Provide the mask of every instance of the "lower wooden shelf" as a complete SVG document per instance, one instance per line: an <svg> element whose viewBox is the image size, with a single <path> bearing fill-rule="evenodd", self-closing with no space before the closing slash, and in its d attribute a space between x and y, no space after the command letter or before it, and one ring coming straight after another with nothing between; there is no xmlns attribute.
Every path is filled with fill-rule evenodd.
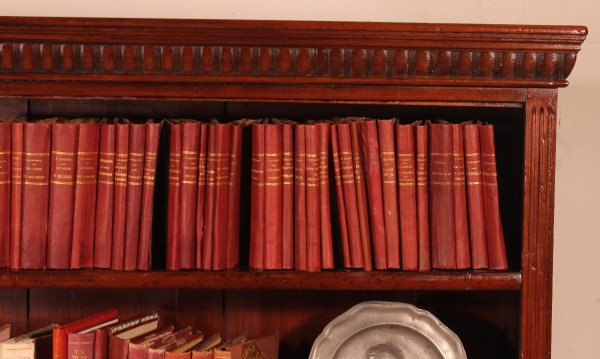
<svg viewBox="0 0 600 359"><path fill-rule="evenodd" d="M20 271L0 270L0 287L9 288L174 288L217 289L298 289L321 290L520 290L522 286L522 276L520 272L462 271L433 271L424 273L412 272L374 271L370 272L358 271L328 271L311 273L292 271L249 271L237 270L213 272L207 271L168 271L128 272L101 270L88 270L48 271L44 270Z"/></svg>

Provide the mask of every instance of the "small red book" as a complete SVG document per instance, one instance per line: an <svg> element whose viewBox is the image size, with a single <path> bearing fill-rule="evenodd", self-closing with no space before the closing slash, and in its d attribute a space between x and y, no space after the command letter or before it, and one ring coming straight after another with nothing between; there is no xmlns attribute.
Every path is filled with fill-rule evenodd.
<svg viewBox="0 0 600 359"><path fill-rule="evenodd" d="M402 125L398 124L396 125L397 143L396 141L399 206L400 208L400 220L402 244L402 270L417 270L419 266L418 223L417 204L417 175L415 169L415 153L413 125ZM427 176L425 172L425 181Z"/></svg>
<svg viewBox="0 0 600 359"><path fill-rule="evenodd" d="M10 240L10 206L11 201L10 197L11 177L11 122L0 122L0 228L3 228L0 232L0 267L9 267Z"/></svg>
<svg viewBox="0 0 600 359"><path fill-rule="evenodd" d="M282 269L294 269L294 175L294 144L293 131L294 125L291 123L284 123L282 126L282 202L283 206L282 211Z"/></svg>
<svg viewBox="0 0 600 359"><path fill-rule="evenodd" d="M208 129L207 156L206 192L205 196L204 213L204 239L203 237L202 269L207 270L211 270L213 257L214 243L215 219L215 205L217 174L217 129L216 125L211 123Z"/></svg>
<svg viewBox="0 0 600 359"><path fill-rule="evenodd" d="M108 124L104 123L100 125L100 130L98 174L97 196L96 209L94 246L94 267L99 268L111 268L112 239L115 179L115 160L116 128L114 124Z"/></svg>
<svg viewBox="0 0 600 359"><path fill-rule="evenodd" d="M109 322L116 319L118 316L117 310L111 310L93 315L73 322L55 327L53 330L52 346L53 350L52 359L65 359L67 355L67 335L70 333L75 333L87 328L92 328L103 323Z"/></svg>
<svg viewBox="0 0 600 359"><path fill-rule="evenodd" d="M265 155L265 145L264 141L265 135L265 126L258 123L252 125L252 170L251 177L251 214L250 225L251 229L250 238L250 248L249 267L256 269L264 269L265 212L264 208L265 196Z"/></svg>
<svg viewBox="0 0 600 359"><path fill-rule="evenodd" d="M463 134L462 125L458 124L452 124L453 140L453 181L454 203L455 234L456 238L456 263L458 269L465 269L471 266L469 242L468 229L467 208L465 181L465 161L463 141Z"/></svg>
<svg viewBox="0 0 600 359"><path fill-rule="evenodd" d="M294 207L295 211L294 215L295 235L295 269L303 271L307 271L307 231L306 182L306 125L299 124L295 126L295 157L294 162L295 168L294 173L295 177L294 190Z"/></svg>
<svg viewBox="0 0 600 359"><path fill-rule="evenodd" d="M318 271L322 269L321 238L321 216L319 166L319 130L317 125L306 125L305 133L306 153L306 200L307 222L307 271Z"/></svg>
<svg viewBox="0 0 600 359"><path fill-rule="evenodd" d="M206 180L207 176L207 153L208 131L208 123L202 123L200 128L199 143L198 172L198 183L197 206L196 231L196 249L195 260L196 258L195 268L199 269L202 268L202 254L204 235L205 201L207 184Z"/></svg>
<svg viewBox="0 0 600 359"><path fill-rule="evenodd" d="M200 130L201 124L198 122L184 122L182 126L181 176L180 185L181 197L180 204L180 223L179 258L179 269L191 269L195 267L197 206L198 180L198 162L199 154Z"/></svg>
<svg viewBox="0 0 600 359"><path fill-rule="evenodd" d="M69 333L67 336L67 359L94 358L95 333Z"/></svg>
<svg viewBox="0 0 600 359"><path fill-rule="evenodd" d="M343 259L345 268L352 268L351 264L349 244L348 231L347 217L345 208L340 159L340 154L338 137L337 132L337 126L331 126L331 134L332 152L334 171L334 176L336 187L336 201L339 215L340 233L342 245Z"/></svg>
<svg viewBox="0 0 600 359"><path fill-rule="evenodd" d="M109 328L105 327L96 330L94 340L94 350L93 359L108 359L108 336Z"/></svg>
<svg viewBox="0 0 600 359"><path fill-rule="evenodd" d="M116 128L115 163L114 188L114 195L113 200L114 204L113 217L113 230L111 250L111 269L116 270L123 270L123 265L125 238L126 207L127 203L127 177L128 169L130 129L129 124L117 123Z"/></svg>
<svg viewBox="0 0 600 359"><path fill-rule="evenodd" d="M228 249L229 203L229 181L230 171L229 167L231 130L232 125L228 123L226 124L215 124L216 130L216 151L214 154L216 164L215 191L215 201L213 241L213 253L211 270L222 270L227 268L228 258L227 247Z"/></svg>
<svg viewBox="0 0 600 359"><path fill-rule="evenodd" d="M418 253L418 267L419 271L425 271L430 270L430 247L429 224L429 186L428 141L428 125L415 125L414 132L416 159L416 178L417 212Z"/></svg>
<svg viewBox="0 0 600 359"><path fill-rule="evenodd" d="M265 201L265 236L264 259L264 269L274 270L282 268L282 210L283 208L282 199L282 124L264 124L265 128Z"/></svg>
<svg viewBox="0 0 600 359"><path fill-rule="evenodd" d="M169 270L179 270L179 262L180 218L181 178L181 162L182 140L182 124L172 124L169 125L170 137L169 177L168 194L168 207L167 230L167 249L166 268Z"/></svg>
<svg viewBox="0 0 600 359"><path fill-rule="evenodd" d="M329 190L329 141L330 123L320 123L315 126L317 126L319 139L318 140L319 170L319 194L321 221L321 239L322 269L334 269L333 249L331 223L330 195Z"/></svg>
<svg viewBox="0 0 600 359"><path fill-rule="evenodd" d="M10 269L19 269L20 261L21 220L22 212L22 189L23 185L22 181L23 169L23 135L24 123L20 122L13 122L11 125L11 161L10 206Z"/></svg>
<svg viewBox="0 0 600 359"><path fill-rule="evenodd" d="M229 176L229 197L228 220L227 260L226 268L233 268L237 266L239 262L239 246L240 206L240 197L242 154L242 132L246 124L244 123L234 123L231 127L229 166L230 173Z"/></svg>

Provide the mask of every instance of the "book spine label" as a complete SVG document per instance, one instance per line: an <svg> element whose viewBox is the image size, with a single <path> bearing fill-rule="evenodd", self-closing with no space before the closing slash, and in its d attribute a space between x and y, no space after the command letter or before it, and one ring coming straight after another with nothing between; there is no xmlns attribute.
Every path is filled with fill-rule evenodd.
<svg viewBox="0 0 600 359"><path fill-rule="evenodd" d="M463 269L470 268L471 264L469 242L468 227L465 176L465 162L462 125L458 124L452 124L453 143L453 181L454 203L455 234L456 238L456 259L457 269Z"/></svg>
<svg viewBox="0 0 600 359"><path fill-rule="evenodd" d="M201 123L182 123L182 130L181 174L180 226L179 259L179 269L191 269L195 267L196 225L197 216L198 168L200 129Z"/></svg>
<svg viewBox="0 0 600 359"><path fill-rule="evenodd" d="M74 199L75 195L75 180L77 168L77 154L79 126L74 124L67 124L53 123L52 128L52 149L50 157L50 183L49 206L48 237L48 250L47 267L53 269L69 269L71 258L73 231Z"/></svg>
<svg viewBox="0 0 600 359"><path fill-rule="evenodd" d="M222 270L227 268L228 256L227 250L228 246L229 206L230 149L231 130L232 124L216 124L217 143L216 145L217 151L214 155L216 166L216 175L214 184L215 190L215 206L213 244L212 270Z"/></svg>
<svg viewBox="0 0 600 359"><path fill-rule="evenodd" d="M430 246L429 223L429 195L428 190L429 186L428 141L428 125L414 126L415 147L416 157L415 163L416 167L416 183L417 205L417 221L418 243L418 267L419 271L425 271L430 270Z"/></svg>
<svg viewBox="0 0 600 359"><path fill-rule="evenodd" d="M293 132L294 124L282 124L282 202L283 206L282 211L282 269L294 269L294 176L294 151Z"/></svg>
<svg viewBox="0 0 600 359"><path fill-rule="evenodd" d="M179 270L179 254L180 228L179 224L180 220L181 177L182 133L182 124L170 124L170 146L169 169L168 202L167 237L167 249L166 268L169 270Z"/></svg>
<svg viewBox="0 0 600 359"><path fill-rule="evenodd" d="M198 170L198 181L197 204L196 233L196 241L195 268L202 269L202 254L205 228L205 203L207 184L207 153L208 131L208 123L202 123L200 128L199 141Z"/></svg>
<svg viewBox="0 0 600 359"><path fill-rule="evenodd" d="M265 142L265 126L260 124L252 124L252 154L251 177L251 225L250 242L250 255L249 264L251 268L258 269L264 269L265 211L264 213L265 193Z"/></svg>
<svg viewBox="0 0 600 359"><path fill-rule="evenodd" d="M336 188L336 200L339 217L340 233L342 247L344 266L346 268L351 268L350 251L349 246L348 229L346 211L344 203L344 199L340 158L339 142L337 132L337 126L331 126L331 133L332 153L334 172L334 177Z"/></svg>
<svg viewBox="0 0 600 359"><path fill-rule="evenodd" d="M381 175L383 198L383 211L385 226L386 249L387 261L387 268L400 269L400 229L398 207L398 199L396 159L395 139L394 124L394 120L379 120L377 123L379 138L379 145L382 177Z"/></svg>
<svg viewBox="0 0 600 359"><path fill-rule="evenodd" d="M80 125L77 158L77 169L75 183L75 198L73 222L73 241L71 263L71 268L91 268L93 264L95 219L96 215L96 207L90 204L96 203L98 171L99 124L91 123Z"/></svg>
<svg viewBox="0 0 600 359"><path fill-rule="evenodd" d="M25 123L24 130L22 208L22 212L28 216L23 216L21 228L22 232L20 251L20 269L43 269L46 265L47 233L48 219L49 190L50 174L51 124L41 123Z"/></svg>
<svg viewBox="0 0 600 359"><path fill-rule="evenodd" d="M281 269L282 261L282 181L282 128L281 124L265 124L265 178L265 232L264 265L264 269Z"/></svg>
<svg viewBox="0 0 600 359"><path fill-rule="evenodd" d="M161 123L152 123L148 122L146 125L146 137L145 144L144 167L141 212L140 230L139 245L137 259L137 270L148 270L150 266L150 247L152 236L152 228L154 196L157 159L160 135L161 127Z"/></svg>
<svg viewBox="0 0 600 359"><path fill-rule="evenodd" d="M430 194L432 267L439 269L456 269L456 251L453 184L453 166L452 125L442 124L430 124Z"/></svg>
<svg viewBox="0 0 600 359"><path fill-rule="evenodd" d="M243 126L231 126L231 134L230 143L231 145L229 163L230 174L229 175L229 198L228 221L227 259L227 268L233 268L237 266L239 262L239 242L240 210L240 194L242 163L242 136Z"/></svg>
<svg viewBox="0 0 600 359"><path fill-rule="evenodd" d="M321 258L322 260L321 247L321 218L320 187L320 181L319 177L320 173L319 144L319 130L317 125L306 125L305 139L306 143L306 199L307 221L307 271L319 271L322 267Z"/></svg>
<svg viewBox="0 0 600 359"><path fill-rule="evenodd" d="M368 207L363 162L360 151L360 137L359 122L355 121L350 123L350 136L352 149L354 176L356 191L357 205L359 221L364 267L365 270L372 270L373 266L372 261L371 238L370 236Z"/></svg>
<svg viewBox="0 0 600 359"><path fill-rule="evenodd" d="M124 359L128 358L129 346L129 339L121 339L116 336L110 335L109 338L109 342L108 359Z"/></svg>
<svg viewBox="0 0 600 359"><path fill-rule="evenodd" d="M318 135L319 175L321 227L322 269L333 269L334 267L331 219L329 180L329 139L330 125L327 123L321 123L316 125L318 129Z"/></svg>
<svg viewBox="0 0 600 359"><path fill-rule="evenodd" d="M115 155L115 125L111 124L100 124L100 131L97 196L95 226L94 253L94 267L99 268L110 268L111 264L112 234L112 226L114 203Z"/></svg>
<svg viewBox="0 0 600 359"><path fill-rule="evenodd" d="M400 220L402 244L402 269L407 270L417 270L419 261L418 256L419 251L418 247L417 210L417 176L415 170L415 153L413 125L396 125L397 141L397 161L398 189L400 209ZM425 182L427 177L425 173Z"/></svg>
<svg viewBox="0 0 600 359"><path fill-rule="evenodd" d="M67 336L67 359L75 359L94 358L94 345L95 333L87 333L83 334L77 333L69 333Z"/></svg>
<svg viewBox="0 0 600 359"><path fill-rule="evenodd" d="M95 331L94 350L93 359L108 359L108 328L104 327Z"/></svg>
<svg viewBox="0 0 600 359"><path fill-rule="evenodd" d="M494 131L493 125L482 125L480 128L480 136L482 169L483 191L485 220L486 236L488 248L488 254L489 268L495 270L503 270L508 268L507 263L506 252L500 213L495 150Z"/></svg>
<svg viewBox="0 0 600 359"><path fill-rule="evenodd" d="M206 183L204 211L204 237L202 243L203 247L202 254L202 269L207 270L212 270L212 265L214 240L215 214L216 181L217 173L217 128L215 124L210 124L208 130L207 157Z"/></svg>
<svg viewBox="0 0 600 359"><path fill-rule="evenodd" d="M129 156L129 145L130 129L129 124L116 124L116 131L114 190L113 231L113 237L111 249L112 250L111 259L111 269L116 270L122 270L123 266L125 235L125 227L127 196L127 179Z"/></svg>
<svg viewBox="0 0 600 359"><path fill-rule="evenodd" d="M306 183L306 125L295 125L295 156L294 163L295 167L294 174L295 178L294 189L294 200L295 216L294 220L295 230L295 269L303 271L307 271L307 232Z"/></svg>
<svg viewBox="0 0 600 359"><path fill-rule="evenodd" d="M10 269L19 269L21 230L22 202L22 194L23 154L23 133L24 123L11 123L11 175L10 192L11 192L10 203Z"/></svg>
<svg viewBox="0 0 600 359"><path fill-rule="evenodd" d="M0 233L0 267L8 267L9 265L11 223L10 216L11 198L10 200L11 177L11 123L7 122L0 122L0 226L3 230Z"/></svg>
<svg viewBox="0 0 600 359"><path fill-rule="evenodd" d="M483 186L479 127L478 123L477 124L464 125L464 139L465 161L467 186L468 212L469 222L472 265L473 269L483 269L488 268L488 262L487 243L485 229L485 221L483 195Z"/></svg>

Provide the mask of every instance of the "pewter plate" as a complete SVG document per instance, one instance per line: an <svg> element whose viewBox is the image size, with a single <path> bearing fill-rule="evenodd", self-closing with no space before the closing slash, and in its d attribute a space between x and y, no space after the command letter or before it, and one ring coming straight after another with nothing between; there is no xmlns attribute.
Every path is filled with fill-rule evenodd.
<svg viewBox="0 0 600 359"><path fill-rule="evenodd" d="M466 359L466 353L458 337L434 316L430 313L405 303L379 302L372 301L359 304L338 317L328 324L321 335L314 342L309 359L421 359L425 358L438 359Z"/></svg>

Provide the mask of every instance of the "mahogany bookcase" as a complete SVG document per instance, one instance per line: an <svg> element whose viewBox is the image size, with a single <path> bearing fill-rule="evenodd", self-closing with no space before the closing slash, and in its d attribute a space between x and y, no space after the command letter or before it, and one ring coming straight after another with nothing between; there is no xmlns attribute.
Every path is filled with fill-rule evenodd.
<svg viewBox="0 0 600 359"><path fill-rule="evenodd" d="M124 116L135 120L182 117L232 119L247 117L328 118L338 116L396 117L408 123L418 119L442 118L452 122L479 120L495 124L501 207L509 264L509 271L458 271L402 272L395 271L257 272L246 270L249 197L242 198L241 269L221 272L192 271L168 272L160 269L162 234L154 237L155 270L148 272L117 272L97 270L55 271L0 271L0 322L11 322L16 334L52 322L64 322L107 308L118 308L123 316L155 308L163 319L178 326L191 325L206 332L220 332L229 337L245 330L253 337L277 331L281 336L281 358L305 358L318 334L328 322L357 303L367 300L405 301L432 312L460 336L470 358L550 358L554 191L557 88L565 86L587 31L586 27L315 22L36 18L0 17L0 117L5 118L25 115L32 119L50 116ZM167 204L159 183L157 212ZM243 175L243 193L249 193L249 176Z"/></svg>

